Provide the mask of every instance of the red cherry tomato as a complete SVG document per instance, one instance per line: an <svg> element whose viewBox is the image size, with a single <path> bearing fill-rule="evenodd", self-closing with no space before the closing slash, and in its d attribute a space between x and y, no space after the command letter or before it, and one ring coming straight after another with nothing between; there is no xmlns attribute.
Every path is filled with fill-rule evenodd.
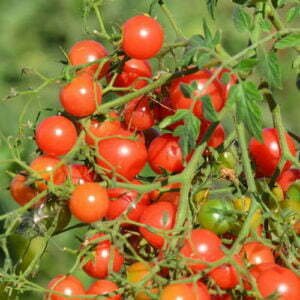
<svg viewBox="0 0 300 300"><path fill-rule="evenodd" d="M256 280L258 288L263 297L267 297L275 293L279 296L278 300L298 300L300 295L300 280L298 276L288 269L277 265L273 265L273 266L264 270L260 272Z"/></svg>
<svg viewBox="0 0 300 300"><path fill-rule="evenodd" d="M45 155L43 155L38 157L31 162L30 167L44 180L38 180L34 183L39 191L42 191L47 189L47 184L50 180L54 185L59 185L64 183L67 177L67 170L66 166L62 165L61 160L58 159L54 157Z"/></svg>
<svg viewBox="0 0 300 300"><path fill-rule="evenodd" d="M264 263L275 263L275 260L273 254L271 250L268 246L266 246L259 242L249 242L244 245L241 252L241 255L244 256L251 265L256 265Z"/></svg>
<svg viewBox="0 0 300 300"><path fill-rule="evenodd" d="M175 283L167 285L162 291L159 299L162 300L199 300L197 299L206 300L210 300L211 298L208 292L207 288L203 283L199 282L196 284L189 284L179 283L177 284Z"/></svg>
<svg viewBox="0 0 300 300"><path fill-rule="evenodd" d="M195 92L195 96L200 97L206 96L210 96L213 105L216 111L220 111L223 107L225 103L224 95L222 86L218 80L213 80L207 87L206 84L211 79L212 73L206 70L201 70L196 73L184 76L180 78L176 79L171 83L170 90L170 98L172 105L175 109L188 109L194 106L193 111L196 116L203 119L203 105L202 101L194 100L185 97L181 91L180 84L191 84L196 81L198 88Z"/></svg>
<svg viewBox="0 0 300 300"><path fill-rule="evenodd" d="M150 203L149 195L145 194L142 196L136 191L123 188L109 188L108 191L108 195L110 200L109 205L108 211L106 217L109 221L117 218L121 216L125 211L128 211L128 218L133 221L139 221L141 215L145 209ZM137 181L133 181L134 184L142 184Z"/></svg>
<svg viewBox="0 0 300 300"><path fill-rule="evenodd" d="M114 112L111 112L105 120L101 122L95 119L92 120L87 131L86 135L85 140L88 145L94 145L97 141L97 139L108 136L119 134L119 133L121 129L121 122L120 122L118 114Z"/></svg>
<svg viewBox="0 0 300 300"><path fill-rule="evenodd" d="M68 84L61 89L60 94L60 100L61 104L66 111L70 114L77 117L84 117L92 114L95 112L97 105L100 105L102 100L102 89L100 85L96 82L93 79L90 75L84 73L76 77Z"/></svg>
<svg viewBox="0 0 300 300"><path fill-rule="evenodd" d="M213 269L209 274L209 275L221 289L231 289L237 286L239 282L239 275L234 266L233 266L229 264L225 264ZM241 259L237 256L236 255L235 259L237 263L242 264Z"/></svg>
<svg viewBox="0 0 300 300"><path fill-rule="evenodd" d="M127 20L123 25L123 30L122 47L125 53L130 57L138 59L147 59L152 57L156 55L160 50L162 46L164 38L164 33L162 28L160 24L154 19L148 16L144 15L138 15Z"/></svg>
<svg viewBox="0 0 300 300"><path fill-rule="evenodd" d="M52 279L48 285L48 289L64 294L66 297L59 295L51 293L47 295L46 299L51 300L79 300L83 298L79 296L83 296L85 295L85 291L83 286L81 282L75 276L69 275L68 276L64 275L59 275Z"/></svg>
<svg viewBox="0 0 300 300"><path fill-rule="evenodd" d="M124 257L115 246L111 244L110 240L105 240L96 244L96 246L91 250L92 252L93 258L86 263L83 267L84 271L90 276L92 277L101 279L107 277L110 271L119 272L123 265L124 261ZM94 240L101 238L105 234L99 233L88 239L88 242L92 242ZM109 270L110 264L112 267L112 270ZM112 265L109 260L113 260Z"/></svg>
<svg viewBox="0 0 300 300"><path fill-rule="evenodd" d="M288 192L287 191L292 183L293 184L295 181L300 180L300 169L290 169L283 172L282 173L277 180L277 182L280 186L284 192Z"/></svg>
<svg viewBox="0 0 300 300"><path fill-rule="evenodd" d="M282 155L279 142L279 138L277 130L274 128L265 128L262 132L262 143L254 138L252 138L249 144L249 148L250 154L256 169L256 173L257 177L269 177L273 175L280 160ZM295 145L291 137L287 133L286 138L287 143L292 155L296 155L296 150ZM289 161L284 165L284 170L286 170L292 165Z"/></svg>
<svg viewBox="0 0 300 300"><path fill-rule="evenodd" d="M69 152L72 148L76 142L77 138L77 132L75 127L73 123L68 119L62 116L52 116L43 120L37 127L35 136L38 147L45 153L49 155L58 156L63 155Z"/></svg>
<svg viewBox="0 0 300 300"><path fill-rule="evenodd" d="M88 169L89 168L84 165L80 164L72 164L69 168L69 172L71 180L74 185L85 184L83 183L93 182L96 176L95 173L94 173Z"/></svg>
<svg viewBox="0 0 300 300"><path fill-rule="evenodd" d="M170 134L164 134L154 139L151 143L148 150L149 159L149 163L151 167L156 173L161 174L165 170L171 173L178 172L183 170L182 154L180 146L178 142L179 138L175 137Z"/></svg>
<svg viewBox="0 0 300 300"><path fill-rule="evenodd" d="M231 295L227 294L222 294L224 295L213 295L211 298L211 300L232 300L232 299ZM245 298L244 300L246 300Z"/></svg>
<svg viewBox="0 0 300 300"><path fill-rule="evenodd" d="M111 175L116 173L130 180L131 180L142 170L146 163L148 157L146 148L144 143L138 140L131 140L125 137L123 138L112 138L101 140L98 144L98 151L99 157L97 157L97 162L100 167L104 168L107 173Z"/></svg>
<svg viewBox="0 0 300 300"><path fill-rule="evenodd" d="M17 174L13 179L10 184L10 192L13 198L18 204L22 206L26 204L30 201L35 197L37 196L38 192L32 187L27 184L26 185L27 178L26 176L19 174Z"/></svg>
<svg viewBox="0 0 300 300"><path fill-rule="evenodd" d="M85 183L76 187L75 188L70 199L69 203L69 207L72 214L78 219L83 222L88 223L99 221L104 217L107 212L109 203L108 196L106 189L102 187L97 183Z"/></svg>
<svg viewBox="0 0 300 300"><path fill-rule="evenodd" d="M115 87L132 87L136 89L138 89L142 88L147 85L148 81L141 78L151 78L152 76L152 72L151 67L148 61L145 60L131 59L127 61L126 61L122 69L121 73L117 76L115 81L114 84Z"/></svg>
<svg viewBox="0 0 300 300"><path fill-rule="evenodd" d="M103 297L108 294L114 292L119 288L114 282L107 280L99 280L95 282L94 282L89 288L86 293L88 295L103 295ZM121 295L114 295L116 296L109 297L105 297L105 299L110 300L120 300L122 299ZM92 299L94 298L89 298Z"/></svg>
<svg viewBox="0 0 300 300"><path fill-rule="evenodd" d="M89 63L105 57L109 54L102 44L96 41L92 40L83 40L74 44L70 50L68 55L71 65L75 66ZM80 73L84 72L89 74L94 75L97 70L99 66L99 62L91 65L80 70ZM109 67L109 63L106 63L103 67L99 75L99 78L103 77L108 71Z"/></svg>
<svg viewBox="0 0 300 300"><path fill-rule="evenodd" d="M210 137L207 141L208 148L209 147L216 148L223 144L225 137L225 131L222 125L220 123L215 129ZM205 135L211 123L209 121L203 120L201 124L200 133L198 138L198 142L201 142L202 139Z"/></svg>
<svg viewBox="0 0 300 300"><path fill-rule="evenodd" d="M157 201L162 202L169 202L173 204L177 207L179 203L180 199L180 192L174 191L169 191L171 192L166 192L161 194Z"/></svg>
<svg viewBox="0 0 300 300"><path fill-rule="evenodd" d="M140 223L150 226L157 229L164 230L169 230L173 228L175 220L176 214L176 208L172 203L168 202L159 202L146 207L140 218ZM148 230L144 227L140 226L139 230L142 235L153 247L158 248L162 248L166 240L158 233L153 233Z"/></svg>
<svg viewBox="0 0 300 300"><path fill-rule="evenodd" d="M221 259L224 255L223 251L221 250L222 242L220 238L216 234L209 230L203 229L195 229L191 231L189 236L185 241L184 245L180 252L183 256L188 258L197 260L201 260L205 262L213 262ZM189 262L188 265L195 272L203 270L206 266L205 263Z"/></svg>
<svg viewBox="0 0 300 300"><path fill-rule="evenodd" d="M154 118L153 113L150 107L148 98L146 97L142 97L133 100L126 104L124 108L124 114L125 122L129 129L134 130L140 131L145 130L151 128L154 124Z"/></svg>

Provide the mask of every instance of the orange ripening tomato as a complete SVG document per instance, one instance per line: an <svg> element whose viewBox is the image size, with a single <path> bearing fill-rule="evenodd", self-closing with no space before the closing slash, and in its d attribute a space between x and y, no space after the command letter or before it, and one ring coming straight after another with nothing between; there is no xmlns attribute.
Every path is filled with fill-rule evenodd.
<svg viewBox="0 0 300 300"><path fill-rule="evenodd" d="M74 116L79 117L84 117L88 116L92 114L96 111L97 105L100 105L102 101L102 88L100 84L93 80L93 78L88 74L84 73L77 76L69 83L62 88L60 92L60 101L65 111Z"/></svg>
<svg viewBox="0 0 300 300"><path fill-rule="evenodd" d="M83 40L76 43L72 46L68 55L71 65L76 66L91 63L95 61L108 56L108 52L102 44L94 40ZM83 68L77 73L87 73L91 75L94 75L99 67L99 62ZM101 78L108 72L110 66L109 62L104 64L98 77Z"/></svg>

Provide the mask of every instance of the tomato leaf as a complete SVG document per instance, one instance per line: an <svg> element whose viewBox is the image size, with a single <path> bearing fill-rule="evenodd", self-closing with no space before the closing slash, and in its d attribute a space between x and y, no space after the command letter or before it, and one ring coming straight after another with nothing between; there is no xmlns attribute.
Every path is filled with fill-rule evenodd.
<svg viewBox="0 0 300 300"><path fill-rule="evenodd" d="M212 18L214 19L214 13L218 3L218 0L208 0L206 1L207 7L207 8Z"/></svg>
<svg viewBox="0 0 300 300"><path fill-rule="evenodd" d="M260 54L260 65L262 73L272 87L278 88L281 89L282 87L282 76L280 67L277 55L273 52L269 52L263 51L261 56Z"/></svg>
<svg viewBox="0 0 300 300"><path fill-rule="evenodd" d="M190 111L188 110L182 109L178 109L174 115L168 116L161 121L159 125L159 128L163 129L174 123L185 119L186 115L190 113Z"/></svg>
<svg viewBox="0 0 300 300"><path fill-rule="evenodd" d="M201 99L203 103L204 113L205 118L209 120L209 121L216 122L219 120L218 117L218 116L212 104L211 99L209 96L203 96Z"/></svg>
<svg viewBox="0 0 300 300"><path fill-rule="evenodd" d="M278 49L282 49L291 47L295 47L300 46L300 34L291 34L289 35L284 37L275 44L275 47Z"/></svg>
<svg viewBox="0 0 300 300"><path fill-rule="evenodd" d="M253 68L257 65L258 61L256 58L250 58L242 60L235 66L237 67L234 68L236 72L248 72L252 71Z"/></svg>
<svg viewBox="0 0 300 300"><path fill-rule="evenodd" d="M185 157L189 154L191 150L195 148L197 140L199 135L200 127L201 124L199 119L189 110L180 110L186 112L183 116L184 125L181 125L177 127L174 131L174 135L179 137L179 143L184 157Z"/></svg>
<svg viewBox="0 0 300 300"><path fill-rule="evenodd" d="M237 118L239 122L243 122L248 129L251 135L255 137L260 140L261 139L262 125L262 113L261 108L262 96L254 83L249 81L246 81L238 83L231 88L227 105L235 106L237 114Z"/></svg>
<svg viewBox="0 0 300 300"><path fill-rule="evenodd" d="M237 29L237 30L242 32L245 31L251 32L252 28L252 19L250 15L240 7L237 7L234 11L233 15L233 19L235 26Z"/></svg>
<svg viewBox="0 0 300 300"><path fill-rule="evenodd" d="M288 12L286 17L286 21L288 22L292 22L296 17L300 17L300 5L299 5L295 7L292 7Z"/></svg>

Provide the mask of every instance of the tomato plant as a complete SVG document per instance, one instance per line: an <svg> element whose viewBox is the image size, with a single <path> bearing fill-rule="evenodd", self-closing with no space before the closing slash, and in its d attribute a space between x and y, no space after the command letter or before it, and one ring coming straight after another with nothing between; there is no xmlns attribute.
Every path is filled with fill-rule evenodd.
<svg viewBox="0 0 300 300"><path fill-rule="evenodd" d="M285 108L289 106L287 91L293 94L291 81L281 69L294 70L299 82L299 59L295 54L299 50L298 1L234 1L225 5L222 1L206 0L209 15L201 14L196 27L186 28L186 21L175 8L177 4L167 0L136 1L135 6L124 0L120 9L126 8L121 17L115 7L115 2L84 0L82 4L84 27L88 39L73 41L80 33L72 31L66 19L62 18L67 29L57 45L55 36L42 39L60 47L66 59L56 68L52 57L39 69L23 69L23 75L36 75L31 87L22 91L16 82L3 105L3 111L18 97L22 97L21 109L12 120L17 127L13 134L6 127L0 135L2 151L0 184L3 196L0 207L0 299L34 299L40 296L50 300L75 299L195 300L204 299L300 299L299 261L300 207L299 144L300 140L291 118L287 127L283 122L288 116L282 114L280 104L284 95ZM184 1L185 8L181 13L188 14L192 23L196 1ZM35 99L46 99L48 94L58 94L57 103ZM28 62L35 51L25 51ZM14 71L14 66L11 62L7 68L1 68ZM15 76L8 75L5 80L12 82ZM47 18L53 12L45 9ZM45 24L58 25L45 19ZM131 12L126 18L127 7ZM226 18L231 11L233 18Z"/></svg>

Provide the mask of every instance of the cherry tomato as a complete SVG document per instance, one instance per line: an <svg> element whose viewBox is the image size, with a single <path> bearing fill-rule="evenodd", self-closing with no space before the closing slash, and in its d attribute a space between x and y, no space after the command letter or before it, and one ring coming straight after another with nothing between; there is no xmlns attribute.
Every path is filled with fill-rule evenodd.
<svg viewBox="0 0 300 300"><path fill-rule="evenodd" d="M282 156L279 141L278 131L274 128L264 128L262 132L262 143L254 138L252 138L249 144L249 148L250 154L256 169L256 173L257 177L268 177L272 176L275 171ZM291 137L286 133L286 141L290 150L292 155L296 155L296 150L295 145ZM289 161L285 163L283 170L287 170L291 165Z"/></svg>
<svg viewBox="0 0 300 300"><path fill-rule="evenodd" d="M148 81L141 78L151 78L152 76L152 72L151 67L148 61L144 60L134 59L128 59L130 60L126 61L122 69L121 73L117 75L114 85L116 87L132 87L136 89L138 89L142 88L148 84Z"/></svg>
<svg viewBox="0 0 300 300"><path fill-rule="evenodd" d="M121 129L121 122L120 122L118 114L114 112L112 112L108 114L107 118L103 121L102 122L95 119L92 119L86 134L85 140L87 144L92 146L96 144L97 143L97 139L113 135L118 134Z"/></svg>
<svg viewBox="0 0 300 300"><path fill-rule="evenodd" d="M180 198L180 192L176 191L169 191L171 192L166 192L161 194L160 197L155 201L164 202L169 202L173 204L176 208L179 204Z"/></svg>
<svg viewBox="0 0 300 300"><path fill-rule="evenodd" d="M90 63L105 57L109 54L102 44L96 41L92 40L83 40L74 44L70 50L68 55L71 65L75 66ZM94 76L99 66L99 63L96 63L84 68L79 71L80 73L84 72ZM109 63L105 63L99 75L99 78L103 77L107 73L110 66Z"/></svg>
<svg viewBox="0 0 300 300"><path fill-rule="evenodd" d="M174 114L175 113L175 109L172 107L172 103L169 97L165 97L159 102L154 102L154 106L153 110L155 118L158 121L160 121L169 116Z"/></svg>
<svg viewBox="0 0 300 300"><path fill-rule="evenodd" d="M170 134L164 134L154 139L151 143L148 150L149 159L149 163L151 167L156 173L161 174L165 170L171 173L183 171L182 152L178 140L180 139L177 137L175 137Z"/></svg>
<svg viewBox="0 0 300 300"><path fill-rule="evenodd" d="M181 183L179 183L175 182L170 184L164 185L164 178L160 178L159 177L158 182L162 182L162 186L163 186L165 190L174 191L179 191L179 190L181 187ZM149 195L151 200L154 201L158 201L159 199L163 194L161 191L157 190L154 190L149 193Z"/></svg>
<svg viewBox="0 0 300 300"><path fill-rule="evenodd" d="M148 157L146 148L143 142L136 140L131 140L125 137L123 138L112 138L101 140L98 144L98 151L99 157L97 157L97 162L100 167L104 168L107 173L111 175L115 173L124 177L131 180L142 170L146 163Z"/></svg>
<svg viewBox="0 0 300 300"><path fill-rule="evenodd" d="M210 137L207 141L207 146L209 147L216 148L223 144L225 137L225 131L222 125L220 123L215 129ZM201 124L200 133L198 138L198 142L202 142L201 141L204 137L210 125L210 122L206 121L203 120Z"/></svg>
<svg viewBox="0 0 300 300"><path fill-rule="evenodd" d="M300 180L300 169L289 169L283 172L282 173L277 180L277 182L284 192L288 192L287 191L291 184L293 184L295 181Z"/></svg>
<svg viewBox="0 0 300 300"><path fill-rule="evenodd" d="M73 184L76 185L82 184L90 182L94 182L94 180L96 176L89 168L82 164L72 164L69 168L69 175Z"/></svg>
<svg viewBox="0 0 300 300"><path fill-rule="evenodd" d="M145 208L145 209L140 218L140 223L150 226L156 229L165 230L169 230L173 228L175 220L176 214L176 208L172 203L168 202L157 202ZM143 236L153 247L158 248L162 248L166 240L158 233L153 233L148 230L144 227L140 226L139 230Z"/></svg>
<svg viewBox="0 0 300 300"><path fill-rule="evenodd" d="M97 183L86 183L76 186L74 190L69 201L69 207L72 214L78 219L83 222L88 223L99 221L104 217L107 212L109 203L108 195L106 189L102 187Z"/></svg>
<svg viewBox="0 0 300 300"><path fill-rule="evenodd" d="M89 288L86 293L88 295L94 295L96 296L103 295L103 297L108 294L116 291L119 287L113 282L109 280L99 280L95 282L89 287ZM109 297L105 297L105 299L110 300L120 300L122 299L121 295L114 295L116 296ZM94 298L95 300L96 298L96 297ZM94 299L93 298L89 298L92 299Z"/></svg>
<svg viewBox="0 0 300 300"><path fill-rule="evenodd" d="M220 288L225 289L231 289L237 286L239 282L239 275L234 266L230 264L225 264L213 269L209 274L209 275ZM242 264L240 257L236 256L233 258L235 259L237 263Z"/></svg>
<svg viewBox="0 0 300 300"><path fill-rule="evenodd" d="M203 283L199 282L196 284L189 284L179 283L177 284L175 283L167 285L162 291L159 299L162 300L179 300L177 299L184 300L210 300L211 298L208 292L207 288Z"/></svg>
<svg viewBox="0 0 300 300"><path fill-rule="evenodd" d="M52 279L48 285L48 289L61 293L67 296L67 297L51 293L51 292L47 295L46 299L51 300L79 300L83 298L79 297L85 295L85 291L83 286L81 282L75 276L71 275L59 275Z"/></svg>
<svg viewBox="0 0 300 300"><path fill-rule="evenodd" d="M92 114L95 112L97 105L100 105L102 100L102 89L99 83L95 82L90 75L84 73L76 77L69 83L61 89L60 94L60 100L61 104L65 110L70 114L77 117L84 117Z"/></svg>
<svg viewBox="0 0 300 300"><path fill-rule="evenodd" d="M258 288L263 297L267 297L275 293L279 296L278 300L298 300L300 293L300 281L297 275L288 269L277 265L273 265L260 272L257 277L256 280Z"/></svg>
<svg viewBox="0 0 300 300"><path fill-rule="evenodd" d="M271 250L268 246L266 246L259 242L249 242L244 245L241 252L241 255L244 256L251 265L256 265L264 263L275 263L275 260L273 254Z"/></svg>
<svg viewBox="0 0 300 300"><path fill-rule="evenodd" d="M67 177L67 170L66 166L63 165L60 160L54 157L45 155L43 155L38 157L31 162L30 167L44 180L39 180L35 181L36 188L40 191L42 191L47 189L47 183L48 185L50 181L51 182L56 185L59 185L64 183Z"/></svg>
<svg viewBox="0 0 300 300"><path fill-rule="evenodd" d="M152 57L156 55L160 50L162 46L164 39L164 33L162 28L160 24L154 19L148 16L144 15L138 15L129 19L123 24L122 29L123 27L122 47L125 53L130 57L138 59L147 59Z"/></svg>
<svg viewBox="0 0 300 300"><path fill-rule="evenodd" d="M147 97L141 97L136 99L135 99L126 104L124 108L124 114L125 122L129 129L134 130L140 131L145 130L151 128L154 124L154 118L153 113L150 107L149 100Z"/></svg>
<svg viewBox="0 0 300 300"><path fill-rule="evenodd" d="M170 99L173 107L177 109L188 109L194 106L193 111L196 116L203 119L203 105L202 101L194 100L185 97L182 92L180 86L182 84L191 84L192 82L196 82L198 88L195 92L195 96L200 98L204 96L210 96L212 104L216 111L220 111L224 107L225 101L223 94L223 88L218 80L214 80L208 85L210 86L205 86L210 79L213 74L209 71L205 70L201 70L193 74L183 76L183 77L176 79L171 83L170 90Z"/></svg>
<svg viewBox="0 0 300 300"><path fill-rule="evenodd" d="M211 300L232 300L232 299L231 295L227 294L222 294L224 295L213 295L211 298ZM243 299L246 300L248 299Z"/></svg>
<svg viewBox="0 0 300 300"><path fill-rule="evenodd" d="M211 199L213 200L208 200L204 203L202 205L199 211L198 216L198 220L203 227L212 231L218 234L224 234L232 229L232 225L235 221L235 217L233 214L233 208L230 201L215 199Z"/></svg>
<svg viewBox="0 0 300 300"><path fill-rule="evenodd" d="M68 119L62 116L52 116L43 120L37 127L35 136L38 147L45 153L49 155L58 156L63 155L69 152L72 148L76 142L77 138L77 132L75 127L72 122Z"/></svg>
<svg viewBox="0 0 300 300"><path fill-rule="evenodd" d="M180 251L181 255L190 259L201 260L204 262L213 262L221 259L224 255L223 251L221 250L222 242L220 238L216 234L209 230L205 229L193 229L190 234L188 238L185 240L184 245ZM188 266L195 272L200 271L206 268L205 263L199 263L187 262Z"/></svg>
<svg viewBox="0 0 300 300"><path fill-rule="evenodd" d="M128 218L133 221L139 221L141 215L150 202L149 195L147 194L140 195L137 191L125 189L126 188L110 188L107 190L110 201L109 202L109 207L105 217L109 220L115 219L119 217L127 210ZM133 181L134 184L142 184L137 181Z"/></svg>
<svg viewBox="0 0 300 300"><path fill-rule="evenodd" d="M84 271L90 276L92 277L101 279L106 277L111 271L115 272L119 272L123 266L124 260L123 256L115 246L111 244L110 240L105 240L96 244L94 248L91 249L93 258L86 263L83 267ZM94 240L101 238L105 234L99 233L85 241L85 245L86 245ZM112 270L109 269L110 265L111 265L110 260L113 260L112 266Z"/></svg>
<svg viewBox="0 0 300 300"><path fill-rule="evenodd" d="M127 267L127 279L129 283L134 284L138 283L144 279L150 273L151 269L151 268L150 264L141 262L137 262ZM143 291L137 291L135 294L135 300L150 300L151 298ZM150 280L145 284L143 285L146 287L151 286L152 281ZM157 293L156 289L152 289L151 292L152 294Z"/></svg>
<svg viewBox="0 0 300 300"><path fill-rule="evenodd" d="M35 197L37 196L38 192L33 187L29 186L26 182L28 178L26 176L19 174L17 174L13 179L10 184L10 192L13 198L19 205L23 206Z"/></svg>

